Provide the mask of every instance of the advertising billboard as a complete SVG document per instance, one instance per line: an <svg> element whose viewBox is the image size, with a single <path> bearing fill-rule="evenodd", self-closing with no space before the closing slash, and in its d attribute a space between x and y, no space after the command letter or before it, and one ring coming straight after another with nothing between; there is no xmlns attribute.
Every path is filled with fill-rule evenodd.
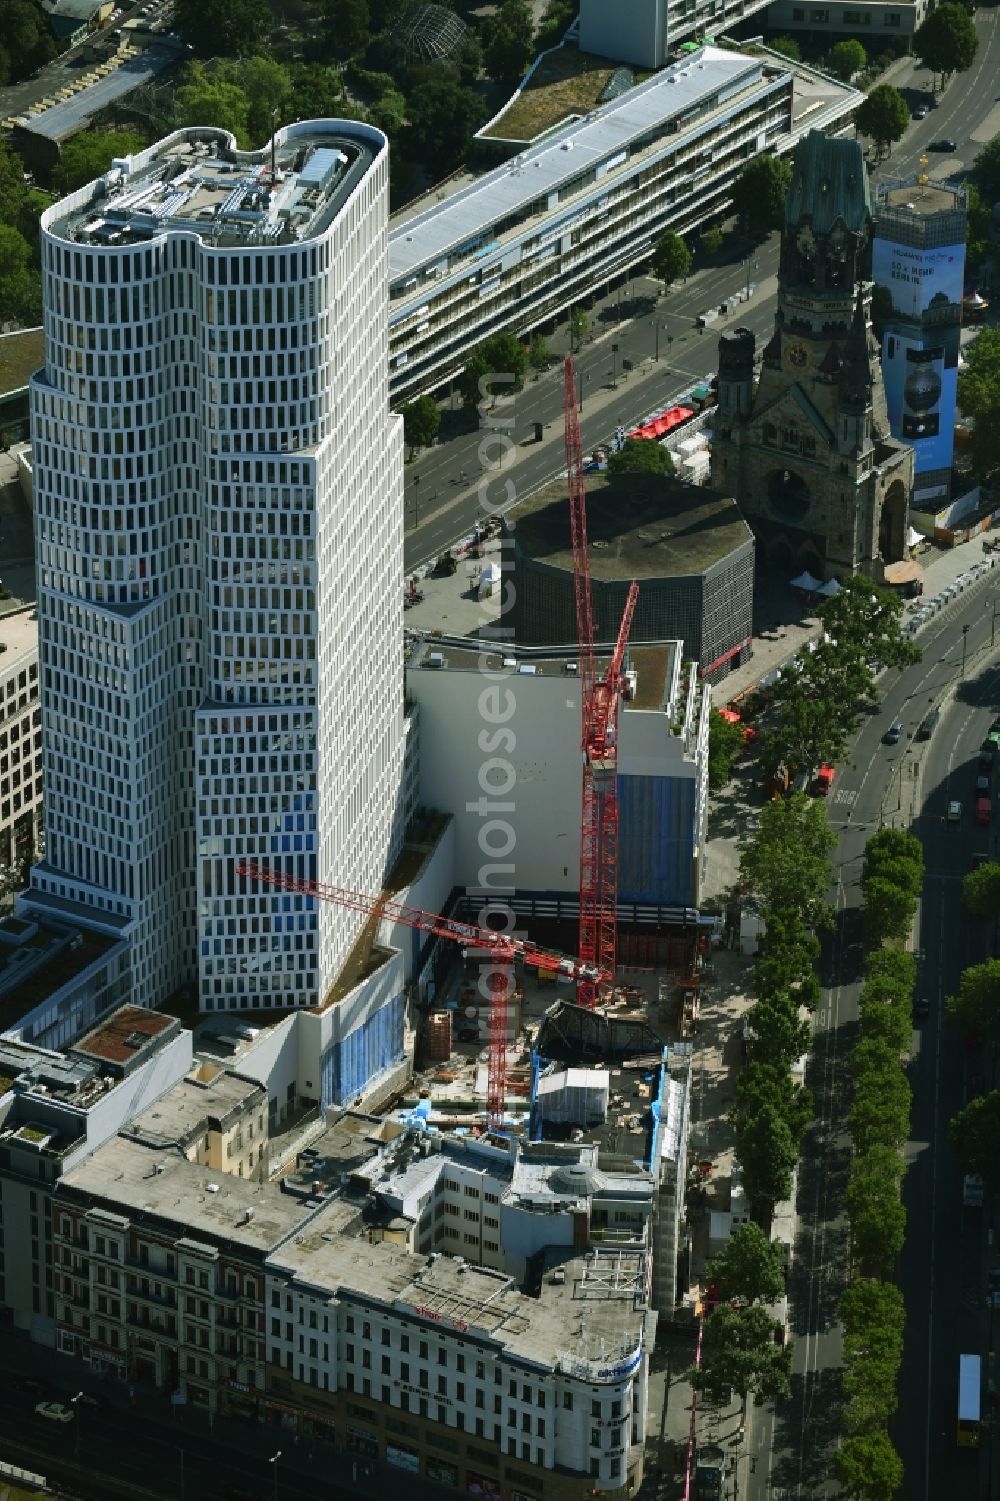
<svg viewBox="0 0 1000 1501"><path fill-rule="evenodd" d="M872 249L872 277L876 286L885 289L891 297L894 312L901 317L919 318L930 309L944 305L960 307L963 298L965 248L962 244L924 249L901 245L876 237Z"/></svg>
<svg viewBox="0 0 1000 1501"><path fill-rule="evenodd" d="M953 455L958 366L958 331L941 330L936 342L930 329L926 340L906 337L891 329L884 334L882 360L884 384L891 432L914 447L917 473L951 468Z"/></svg>

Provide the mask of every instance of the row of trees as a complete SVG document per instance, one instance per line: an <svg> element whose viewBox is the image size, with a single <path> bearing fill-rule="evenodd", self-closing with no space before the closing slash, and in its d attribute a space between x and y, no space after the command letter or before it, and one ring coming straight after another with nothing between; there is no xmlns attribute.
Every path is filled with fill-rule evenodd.
<svg viewBox="0 0 1000 1501"><path fill-rule="evenodd" d="M750 1394L760 1401L786 1401L790 1398L791 1343L783 1345L774 1338L780 1327L767 1309L784 1297L784 1276L780 1249L770 1241L758 1225L750 1223L735 1229L721 1255L708 1267L708 1279L716 1301L705 1322L701 1364L689 1372L693 1388L716 1400L722 1400L730 1388L740 1395L744 1410Z"/></svg>
<svg viewBox="0 0 1000 1501"><path fill-rule="evenodd" d="M741 884L747 900L763 920L764 934L751 981L755 1000L747 1016L753 1035L750 1060L738 1082L731 1119L752 1216L758 1224L769 1226L776 1205L790 1197L802 1136L812 1116L812 1094L793 1076L793 1066L807 1049L811 1030L805 1016L815 1007L820 993L815 968L820 949L815 930L830 921L827 894L831 878L829 855L835 841L822 802L798 795L764 805L757 834L745 842L741 851Z"/></svg>
<svg viewBox="0 0 1000 1501"><path fill-rule="evenodd" d="M854 1149L846 1195L854 1278L840 1304L844 1325L843 1440L836 1457L838 1473L850 1492L869 1501L890 1501L903 1481L903 1467L886 1428L897 1404L897 1382L903 1347L904 1306L901 1294L890 1278L903 1245L906 1219L901 1193L904 1164L901 1152L910 1130L911 1089L903 1067L912 1032L912 1007L916 972L914 956L899 946L910 929L923 876L923 851L919 840L906 830L884 829L867 841L862 872L863 917L870 950L859 1002L860 1038L852 1053L854 1097L848 1123Z"/></svg>
<svg viewBox="0 0 1000 1501"><path fill-rule="evenodd" d="M839 594L826 602L819 611L824 633L812 651L807 651L782 673L773 686L767 720L760 737L761 764L770 774L782 765L790 776L841 760L857 729L861 705L875 694L875 672L886 666L901 668L919 660L919 650L901 635L902 599L862 578L846 580Z"/></svg>
<svg viewBox="0 0 1000 1501"><path fill-rule="evenodd" d="M994 1090L973 1097L949 1124L951 1145L962 1172L978 1174L991 1194L1000 1189L1000 1091ZM958 993L945 1001L946 1018L961 1034L969 1047L989 1047L993 1053L1000 1042L1000 961L994 958L967 968L961 975ZM963 906L971 918L982 923L1000 924L1000 863L985 862L966 876L963 883Z"/></svg>

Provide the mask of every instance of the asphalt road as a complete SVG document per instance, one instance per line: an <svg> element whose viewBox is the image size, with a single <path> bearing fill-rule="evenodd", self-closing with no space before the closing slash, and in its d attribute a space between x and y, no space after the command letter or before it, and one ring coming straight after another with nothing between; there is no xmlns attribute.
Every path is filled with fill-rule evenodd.
<svg viewBox="0 0 1000 1501"><path fill-rule="evenodd" d="M590 335L576 361L584 382L581 427L585 451L610 437L619 423L631 426L717 369L718 325L699 335L694 319L753 280L760 288L749 303L739 305L724 326L743 325L766 337L773 327L779 237L753 248L748 267L745 247L727 263L701 269L666 297L657 298L658 284L640 277L601 300L590 316ZM481 433L467 428L423 453L405 469L405 566L409 571L433 558L471 530L486 508L505 509L564 471L562 427L562 367L533 380L530 376L504 415L513 417L512 443L498 470L486 467L498 463L498 445L479 453ZM874 182L914 177L920 169L920 158L934 140L954 139L955 154L928 152L928 173L960 179L981 147L1000 127L1000 44L996 10L980 10L975 17L981 48L973 68L953 80L923 121L913 121L891 157L873 173ZM900 86L911 105L929 97L930 73L907 65ZM549 340L555 352L564 353L565 329ZM544 423L544 441L534 442L533 423ZM634 370L623 379L622 360L631 360ZM611 343L620 345L615 358Z"/></svg>
<svg viewBox="0 0 1000 1501"><path fill-rule="evenodd" d="M983 1230L980 1217L961 1214L961 1183L947 1145L947 1122L966 1099L966 1057L956 1037L942 1023L942 998L955 990L961 969L983 956L987 936L960 912L960 886L973 852L998 849L999 824L987 830L974 826L972 793L979 747L1000 704L1000 632L991 648L995 581L990 575L963 595L921 636L922 662L882 680L882 707L862 727L853 749L853 765L840 768L827 811L840 840L834 856L836 925L824 956L824 991L807 1082L816 1099L816 1123L806 1137L799 1171L797 1252L789 1283L794 1350L793 1400L786 1408L754 1412L747 1449L757 1465L741 1479L741 1494L751 1501L793 1501L839 1493L831 1465L839 1410L840 1335L837 1306L847 1273L847 1227L842 1205L851 1155L844 1119L850 1096L849 1055L857 1036L857 1002L863 959L859 916L861 859L867 838L884 823L913 828L924 844L927 875L918 921L918 987L931 1001L931 1017L914 1033L912 1138L907 1149L907 1239L899 1273L907 1308L906 1347L893 1437L905 1464L904 1501L926 1501L949 1493L970 1499L985 1494L976 1477L987 1458L957 1450L954 1441L958 1353L980 1350L983 1340ZM914 732L932 704L943 704L942 717L930 742L914 742ZM885 746L880 737L896 717L906 730L898 747ZM961 824L946 822L946 805L955 798L964 804ZM962 628L967 624L967 661L962 679Z"/></svg>

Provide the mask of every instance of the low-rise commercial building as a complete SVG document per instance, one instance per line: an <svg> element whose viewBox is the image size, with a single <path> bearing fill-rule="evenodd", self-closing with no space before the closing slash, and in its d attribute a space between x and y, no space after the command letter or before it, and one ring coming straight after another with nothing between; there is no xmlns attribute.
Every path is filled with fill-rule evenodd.
<svg viewBox="0 0 1000 1501"><path fill-rule="evenodd" d="M656 240L668 227L685 233L722 211L739 168L762 151L786 152L807 126L828 130L847 120L862 97L852 89L762 49L752 56L705 45L585 117L545 136L511 161L477 179L396 216L390 236L389 387L394 399L440 384L462 367L471 347L499 330L526 331L650 255Z"/></svg>
<svg viewBox="0 0 1000 1501"><path fill-rule="evenodd" d="M633 643L681 639L685 656L699 660L699 675L715 682L744 661L751 652L754 563L754 537L732 498L661 475L596 472L585 476L594 629L598 640L614 641L632 579L640 584L630 638ZM505 532L510 544L504 553L505 593L513 602L506 618L519 645L540 646L573 640L576 627L573 552L564 480L539 490L505 517Z"/></svg>
<svg viewBox="0 0 1000 1501"><path fill-rule="evenodd" d="M815 33L848 35L861 39L870 53L897 36L910 41L930 10L929 0L877 0L849 0L845 3L822 4L804 3L800 0L777 0L767 7L767 25L773 32L806 31Z"/></svg>

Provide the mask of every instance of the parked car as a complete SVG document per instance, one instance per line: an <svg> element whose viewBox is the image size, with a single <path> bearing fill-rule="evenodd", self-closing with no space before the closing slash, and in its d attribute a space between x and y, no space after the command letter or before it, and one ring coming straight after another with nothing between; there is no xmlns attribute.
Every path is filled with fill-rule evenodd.
<svg viewBox="0 0 1000 1501"><path fill-rule="evenodd" d="M921 104L915 107L912 112L912 118L915 120L923 120L928 115L927 105Z"/></svg>
<svg viewBox="0 0 1000 1501"><path fill-rule="evenodd" d="M929 999L925 996L918 996L913 999L912 1013L915 1020L924 1020L929 1016L930 1010Z"/></svg>
<svg viewBox="0 0 1000 1501"><path fill-rule="evenodd" d="M960 822L962 815L962 806L960 801L956 800L948 801L947 810L947 821L955 823Z"/></svg>
<svg viewBox="0 0 1000 1501"><path fill-rule="evenodd" d="M928 148L931 151L945 153L955 152L958 149L955 141L947 138L943 138L937 141L931 142Z"/></svg>
<svg viewBox="0 0 1000 1501"><path fill-rule="evenodd" d="M57 1402L47 1401L40 1401L34 1408L35 1415L48 1420L65 1424L74 1422L74 1413L72 1407Z"/></svg>
<svg viewBox="0 0 1000 1501"><path fill-rule="evenodd" d="M975 779L975 793L977 797L988 797L991 792L991 779L988 774L980 772Z"/></svg>
<svg viewBox="0 0 1000 1501"><path fill-rule="evenodd" d="M900 741L903 731L902 723L898 720L894 720L885 732L883 736L883 742L888 745L895 745Z"/></svg>
<svg viewBox="0 0 1000 1501"><path fill-rule="evenodd" d="M990 796L977 798L975 809L975 820L977 825L982 826L987 826L991 823L992 809L992 804Z"/></svg>

